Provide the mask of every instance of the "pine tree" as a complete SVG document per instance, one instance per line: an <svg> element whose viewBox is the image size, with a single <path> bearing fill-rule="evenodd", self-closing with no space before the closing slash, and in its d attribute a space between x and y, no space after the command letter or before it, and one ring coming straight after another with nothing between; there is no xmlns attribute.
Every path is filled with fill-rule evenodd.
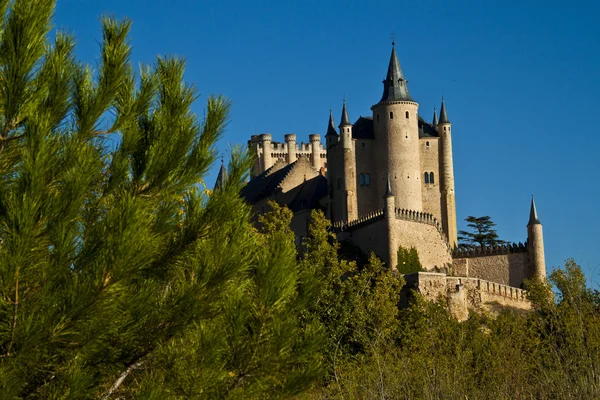
<svg viewBox="0 0 600 400"><path fill-rule="evenodd" d="M504 241L499 239L496 230L492 228L496 225L489 216L478 217L470 216L465 219L467 226L475 232L464 231L464 230L459 231L459 239L461 246L470 245L475 245L483 247L486 246L493 246L507 243Z"/></svg>
<svg viewBox="0 0 600 400"><path fill-rule="evenodd" d="M250 166L247 156L233 148L226 186L213 194L203 189L203 179L216 156L215 143L222 135L229 115L230 101L218 96L207 99L205 118L200 121L190 108L198 96L194 86L183 82L184 62L176 58L158 58L154 64L134 72L128 35L132 23L103 17L101 49L96 70L75 60L73 37L59 31L51 42L52 0L1 0L0 73L0 398L188 397L230 397L246 393L295 393L308 385L320 372L317 348L320 334L312 325L299 326L299 307L310 299L298 293L303 272L297 266L293 245L283 233L271 232L268 241L250 225L250 209L238 196Z"/></svg>

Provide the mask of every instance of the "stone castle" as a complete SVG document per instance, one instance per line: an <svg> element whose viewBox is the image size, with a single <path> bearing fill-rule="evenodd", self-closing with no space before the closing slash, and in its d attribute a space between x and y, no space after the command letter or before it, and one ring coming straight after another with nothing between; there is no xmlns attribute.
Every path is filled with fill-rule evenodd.
<svg viewBox="0 0 600 400"><path fill-rule="evenodd" d="M309 143L297 143L295 134L286 134L284 143L273 141L271 134L253 135L247 145L256 158L250 181L241 193L259 213L267 212L270 199L287 206L294 212L293 227L299 240L308 233L310 210L317 208L322 209L330 219L339 242L347 241L367 254L373 252L393 268L397 268L397 254L399 247L416 248L425 271L405 276L409 285L432 298L444 293L459 317L469 308L492 307L496 305L528 308L522 289L524 280L534 276L546 278L542 227L532 198L526 243L487 247L458 247L452 148L452 127L443 98L438 119L435 108L432 121L427 123L419 114L419 104L411 97L393 45L381 99L371 107L372 115L359 118L351 124L344 100L340 124L337 131L331 111L323 145L319 134L309 135Z"/></svg>

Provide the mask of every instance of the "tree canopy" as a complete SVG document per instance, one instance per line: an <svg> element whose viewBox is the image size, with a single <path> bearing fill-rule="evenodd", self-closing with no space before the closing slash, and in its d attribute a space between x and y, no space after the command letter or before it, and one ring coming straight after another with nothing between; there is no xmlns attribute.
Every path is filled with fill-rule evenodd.
<svg viewBox="0 0 600 400"><path fill-rule="evenodd" d="M476 216L470 216L465 219L468 227L473 231L467 231L461 230L458 237L460 246L471 245L476 245L481 247L498 245L506 243L505 241L499 239L496 230L492 228L496 225L492 220L490 216L474 217Z"/></svg>

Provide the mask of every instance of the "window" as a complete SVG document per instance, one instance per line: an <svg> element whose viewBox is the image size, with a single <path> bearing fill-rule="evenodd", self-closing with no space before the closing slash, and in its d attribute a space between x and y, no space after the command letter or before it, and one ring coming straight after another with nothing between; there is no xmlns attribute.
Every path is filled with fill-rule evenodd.
<svg viewBox="0 0 600 400"><path fill-rule="evenodd" d="M434 180L434 174L435 173L431 172L429 174L429 180L430 184L434 184L435 183Z"/></svg>
<svg viewBox="0 0 600 400"><path fill-rule="evenodd" d="M409 117L409 113L407 110L405 113L406 118L408 119Z"/></svg>
<svg viewBox="0 0 600 400"><path fill-rule="evenodd" d="M430 146L430 145L429 141L426 141L426 148L429 148Z"/></svg>
<svg viewBox="0 0 600 400"><path fill-rule="evenodd" d="M424 174L424 183L427 184L429 183L429 174L430 173L426 172Z"/></svg>
<svg viewBox="0 0 600 400"><path fill-rule="evenodd" d="M380 118L379 114L377 114L377 122L379 122L379 118Z"/></svg>
<svg viewBox="0 0 600 400"><path fill-rule="evenodd" d="M365 184L365 177L363 173L362 172L359 176L359 182L360 186L364 186Z"/></svg>
<svg viewBox="0 0 600 400"><path fill-rule="evenodd" d="M365 175L365 186L370 186L370 175L371 174L367 173Z"/></svg>
<svg viewBox="0 0 600 400"><path fill-rule="evenodd" d="M390 119L393 119L393 112L390 112Z"/></svg>
<svg viewBox="0 0 600 400"><path fill-rule="evenodd" d="M444 127L444 131L446 131L446 127Z"/></svg>

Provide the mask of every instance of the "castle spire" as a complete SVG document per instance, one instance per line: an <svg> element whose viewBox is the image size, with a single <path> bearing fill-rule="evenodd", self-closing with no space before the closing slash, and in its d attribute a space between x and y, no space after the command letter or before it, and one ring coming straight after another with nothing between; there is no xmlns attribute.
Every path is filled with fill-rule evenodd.
<svg viewBox="0 0 600 400"><path fill-rule="evenodd" d="M435 128L438 124L438 120L436 107L434 105L434 110L432 124Z"/></svg>
<svg viewBox="0 0 600 400"><path fill-rule="evenodd" d="M351 125L348 115L345 98L344 100L342 114L341 122L339 127Z"/></svg>
<svg viewBox="0 0 600 400"><path fill-rule="evenodd" d="M535 204L533 194L532 197L530 212L530 216L528 224L528 226L531 225L541 224L541 222L540 222Z"/></svg>
<svg viewBox="0 0 600 400"><path fill-rule="evenodd" d="M223 188L226 184L228 179L227 174L226 167L225 169L223 158L221 160L221 165L214 187L214 191L219 190Z"/></svg>
<svg viewBox="0 0 600 400"><path fill-rule="evenodd" d="M404 78L397 56L394 43L393 46L389 64L386 78L383 82L384 88L383 94L380 102L403 101L413 101L409 93L407 85L408 81Z"/></svg>
<svg viewBox="0 0 600 400"><path fill-rule="evenodd" d="M392 191L390 179L389 172L387 175L387 181L386 190L384 194L383 198L387 198L395 196L394 195Z"/></svg>
<svg viewBox="0 0 600 400"><path fill-rule="evenodd" d="M450 123L450 122L448 118L446 109L445 104L444 98L442 96L442 102L441 106L439 123Z"/></svg>
<svg viewBox="0 0 600 400"><path fill-rule="evenodd" d="M338 136L334 123L334 120L331 108L330 110L330 114L328 126L327 130L326 137L331 136Z"/></svg>

